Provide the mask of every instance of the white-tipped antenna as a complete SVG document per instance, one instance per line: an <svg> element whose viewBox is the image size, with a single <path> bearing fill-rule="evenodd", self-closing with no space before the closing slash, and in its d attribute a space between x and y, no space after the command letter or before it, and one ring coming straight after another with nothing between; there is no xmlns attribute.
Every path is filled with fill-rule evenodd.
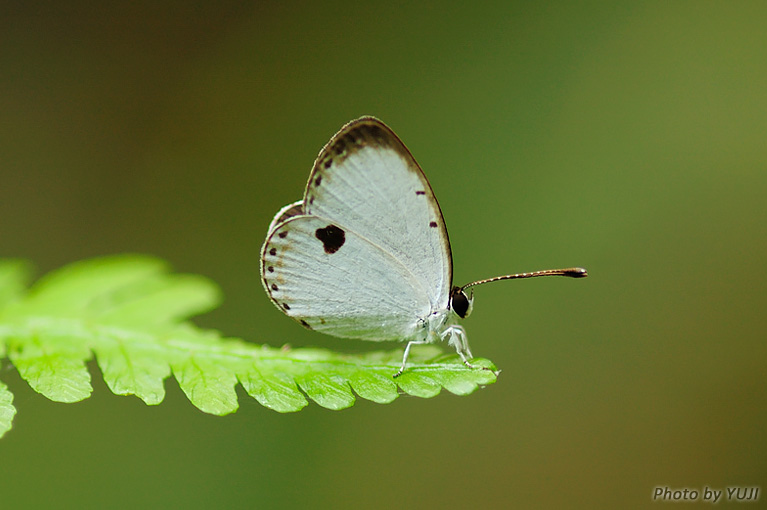
<svg viewBox="0 0 767 510"><path fill-rule="evenodd" d="M572 268L558 269L536 271L534 272L522 273L500 276L472 282L461 287L462 291L470 287L496 281L514 279L529 278L543 276L563 276L575 278L580 278L588 276L586 269L577 267Z"/></svg>

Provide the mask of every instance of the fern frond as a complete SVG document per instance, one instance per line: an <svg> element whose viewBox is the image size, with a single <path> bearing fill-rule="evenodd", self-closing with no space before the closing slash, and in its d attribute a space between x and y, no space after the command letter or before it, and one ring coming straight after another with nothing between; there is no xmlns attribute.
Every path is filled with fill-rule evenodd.
<svg viewBox="0 0 767 510"><path fill-rule="evenodd" d="M202 411L221 416L239 408L235 388L238 383L262 405L280 412L298 411L308 404L307 397L329 410L352 407L357 396L379 403L391 403L401 392L420 397L434 397L444 388L457 395L468 395L480 385L492 384L497 376L490 370L469 370L454 356L443 357L439 348L430 345L413 351L407 371L396 380L392 378L401 360L402 349L351 356L322 349L279 349L221 336L217 331L199 329L186 320L217 305L220 297L216 285L200 276L170 274L164 262L149 257L125 255L88 260L69 265L42 278L26 294L23 287L30 269L19 261L0 261L0 358L7 356L31 388L57 402L75 402L87 398L93 392L86 363L94 356L110 390L119 395L135 395L151 406L160 403L165 397L164 382L172 373L189 400ZM9 389L0 382L0 436L10 428L15 411ZM480 365L495 369L488 360L473 361Z"/></svg>
<svg viewBox="0 0 767 510"><path fill-rule="evenodd" d="M0 382L0 438L11 428L13 419L16 413L16 409L13 405L13 396L12 394L4 383Z"/></svg>

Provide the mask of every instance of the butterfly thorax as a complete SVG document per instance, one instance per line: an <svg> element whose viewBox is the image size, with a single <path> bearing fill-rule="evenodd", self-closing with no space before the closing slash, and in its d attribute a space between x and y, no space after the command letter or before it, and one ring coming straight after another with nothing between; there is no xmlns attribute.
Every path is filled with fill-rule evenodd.
<svg viewBox="0 0 767 510"><path fill-rule="evenodd" d="M422 333L418 336L423 336L423 340L430 342L436 342L443 339L444 332L457 322L457 316L448 308L440 308L432 311L426 318L419 322L422 324L421 329Z"/></svg>

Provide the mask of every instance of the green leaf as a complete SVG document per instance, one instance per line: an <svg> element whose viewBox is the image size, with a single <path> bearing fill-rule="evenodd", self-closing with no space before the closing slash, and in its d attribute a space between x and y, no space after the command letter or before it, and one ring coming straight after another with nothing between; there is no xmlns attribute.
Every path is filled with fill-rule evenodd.
<svg viewBox="0 0 767 510"><path fill-rule="evenodd" d="M472 361L491 370L465 368L456 355L445 357L437 346L421 346L412 350L407 370L397 379L392 378L401 363L402 349L351 355L316 348L278 349L221 336L218 332L196 328L188 319L217 305L221 296L215 284L200 276L170 274L165 263L151 257L122 255L77 262L45 276L26 293L23 287L30 269L20 261L0 261L0 356L7 355L25 381L36 391L57 402L73 402L85 399L93 392L86 363L94 357L108 387L117 395L135 395L149 405L159 404L165 397L164 382L172 374L191 403L206 413L224 415L238 410L237 384L262 405L279 412L295 412L306 406L309 398L324 408L338 410L353 406L357 397L383 404L393 402L401 392L427 398L439 394L442 388L461 396L496 381L495 367L487 360ZM12 394L0 382L0 436L10 428L15 413Z"/></svg>
<svg viewBox="0 0 767 510"><path fill-rule="evenodd" d="M411 395L424 398L430 398L440 394L441 388L439 383L424 373L413 370L407 371L400 375L397 381L402 390Z"/></svg>
<svg viewBox="0 0 767 510"><path fill-rule="evenodd" d="M236 411L238 407L237 397L235 391L235 385L237 381L236 375L224 365L216 362L216 360L203 356L191 356L181 362L173 365L173 372L181 388L193 404L201 410L210 414L223 415Z"/></svg>
<svg viewBox="0 0 767 510"><path fill-rule="evenodd" d="M358 369L353 372L349 377L349 381L353 390L361 397L378 403L384 404L389 403L398 397L397 386L388 370L384 373L372 369L367 371Z"/></svg>
<svg viewBox="0 0 767 510"><path fill-rule="evenodd" d="M355 404L355 398L348 384L343 377L337 375L333 376L323 372L311 372L297 377L297 382L300 388L312 399L321 406L329 409L336 410L344 409Z"/></svg>
<svg viewBox="0 0 767 510"><path fill-rule="evenodd" d="M279 412L295 412L306 406L308 402L304 396L298 389L294 380L285 373L273 373L266 375L253 365L249 371L239 374L239 380L249 395L256 399L262 405Z"/></svg>
<svg viewBox="0 0 767 510"><path fill-rule="evenodd" d="M4 383L0 382L0 438L11 428L13 419L16 413L16 408L12 405L13 399L13 395Z"/></svg>
<svg viewBox="0 0 767 510"><path fill-rule="evenodd" d="M139 342L135 337L131 339L130 335L119 336L115 335L105 335L99 343L93 347L96 356L105 381L112 392L119 395L135 395L149 405L157 405L165 398L164 381L171 373L170 367L165 359L157 355L157 349L147 345L151 337L144 337L145 342Z"/></svg>
<svg viewBox="0 0 767 510"><path fill-rule="evenodd" d="M48 350L41 346L35 345L20 352L11 349L10 358L18 370L21 377L27 381L33 389L54 401L70 403L80 401L90 396L92 389L90 382L90 377L85 364L79 356L67 357L62 351Z"/></svg>

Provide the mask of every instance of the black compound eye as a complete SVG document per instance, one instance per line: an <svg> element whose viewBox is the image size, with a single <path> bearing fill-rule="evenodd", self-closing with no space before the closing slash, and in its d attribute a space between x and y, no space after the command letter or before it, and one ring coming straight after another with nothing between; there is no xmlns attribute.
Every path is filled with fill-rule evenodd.
<svg viewBox="0 0 767 510"><path fill-rule="evenodd" d="M466 295L460 288L455 287L451 293L451 298L450 305L452 309L460 318L464 319L468 315L470 304L469 298Z"/></svg>

